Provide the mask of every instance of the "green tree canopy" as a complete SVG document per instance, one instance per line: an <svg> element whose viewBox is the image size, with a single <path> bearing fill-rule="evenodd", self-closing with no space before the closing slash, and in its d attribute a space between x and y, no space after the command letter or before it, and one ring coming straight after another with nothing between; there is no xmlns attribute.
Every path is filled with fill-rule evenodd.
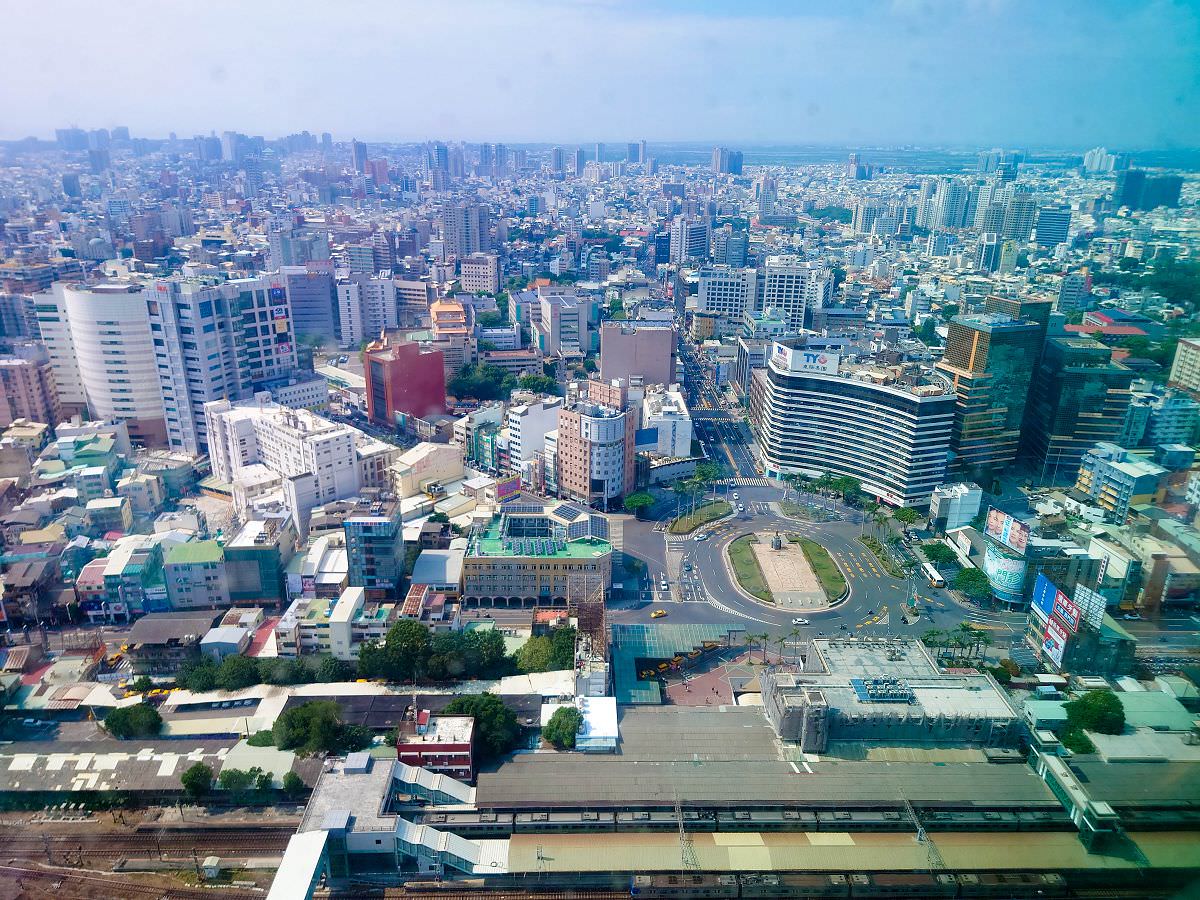
<svg viewBox="0 0 1200 900"><path fill-rule="evenodd" d="M295 799L301 796L306 792L307 788L302 779L293 771L289 771L284 776L282 780L282 788L285 794L291 799Z"/></svg>
<svg viewBox="0 0 1200 900"><path fill-rule="evenodd" d="M431 636L428 628L417 620L403 619L392 625L382 642L374 641L364 643L360 649L358 669L361 678L383 678L389 681L415 681L425 674L431 650Z"/></svg>
<svg viewBox="0 0 1200 900"><path fill-rule="evenodd" d="M443 715L460 715L471 716L474 720L474 740L481 759L490 760L509 752L515 747L520 734L520 726L514 713L495 694L483 693L457 697L443 711Z"/></svg>
<svg viewBox="0 0 1200 900"><path fill-rule="evenodd" d="M1105 734L1121 734L1125 726L1125 711L1118 695L1110 690L1092 690L1075 700L1067 702L1064 706L1067 716L1068 730L1088 730Z"/></svg>
<svg viewBox="0 0 1200 900"><path fill-rule="evenodd" d="M349 681L353 680L355 676L354 667L349 663L332 656L322 656L316 670L316 678L318 682L327 683Z"/></svg>
<svg viewBox="0 0 1200 900"><path fill-rule="evenodd" d="M553 378L543 375L526 374L519 377L516 385L521 389L541 394L558 395L560 392L558 382Z"/></svg>
<svg viewBox="0 0 1200 900"><path fill-rule="evenodd" d="M322 752L331 753L344 753L359 750L368 745L371 738L369 731L358 726L347 726L341 719L339 706L334 701L311 701L284 711L275 721L272 731L276 747L285 750L295 750L302 754Z"/></svg>
<svg viewBox="0 0 1200 900"><path fill-rule="evenodd" d="M218 687L223 690L230 691L240 690L260 683L261 679L258 665L255 659L238 654L234 654L227 657L221 662L216 675L216 682Z"/></svg>
<svg viewBox="0 0 1200 900"><path fill-rule="evenodd" d="M892 517L898 522L906 526L910 526L916 523L920 518L919 512L909 507L900 507L893 512Z"/></svg>
<svg viewBox="0 0 1200 900"><path fill-rule="evenodd" d="M955 590L959 591L972 600L980 601L991 597L991 587L986 574L977 568L964 568L955 575L952 583Z"/></svg>
<svg viewBox="0 0 1200 900"><path fill-rule="evenodd" d="M957 558L953 550L941 542L934 542L920 546L921 552L927 560L935 565L946 564L954 562Z"/></svg>
<svg viewBox="0 0 1200 900"><path fill-rule="evenodd" d="M524 672L560 671L572 668L574 664L574 652L576 636L576 628L565 626L553 630L549 635L542 635L531 638L516 653L518 668Z"/></svg>
<svg viewBox="0 0 1200 900"><path fill-rule="evenodd" d="M573 749L576 743L576 738L583 721L581 713L574 706L564 706L555 711L546 725L542 730L542 737L558 750Z"/></svg>
<svg viewBox="0 0 1200 900"><path fill-rule="evenodd" d="M512 375L499 367L479 363L473 366L464 366L447 384L447 392L455 397L482 400L507 399L517 381Z"/></svg>
<svg viewBox="0 0 1200 900"><path fill-rule="evenodd" d="M218 666L210 656L201 656L183 662L180 667L176 679L176 685L181 688L195 692L205 692L217 689L217 676Z"/></svg>
<svg viewBox="0 0 1200 900"><path fill-rule="evenodd" d="M188 797L193 800L199 799L210 792L213 782L213 770L206 764L197 762L181 774L181 784Z"/></svg>
<svg viewBox="0 0 1200 900"><path fill-rule="evenodd" d="M136 678L128 685L128 690L139 693L146 693L154 688L154 683L147 675L141 675Z"/></svg>
<svg viewBox="0 0 1200 900"><path fill-rule="evenodd" d="M105 728L115 737L120 739L153 737L160 732L162 725L162 718L155 708L143 702L135 705L117 708L108 713L104 720Z"/></svg>
<svg viewBox="0 0 1200 900"><path fill-rule="evenodd" d="M624 507L626 511L631 513L640 518L649 508L653 506L655 501L653 496L647 492L643 491L639 491L627 495L624 500Z"/></svg>

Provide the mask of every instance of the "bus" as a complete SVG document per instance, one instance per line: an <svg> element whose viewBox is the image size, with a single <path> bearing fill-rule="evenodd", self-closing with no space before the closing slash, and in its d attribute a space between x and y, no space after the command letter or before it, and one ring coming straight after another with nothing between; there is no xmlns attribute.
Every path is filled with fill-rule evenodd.
<svg viewBox="0 0 1200 900"><path fill-rule="evenodd" d="M932 587L939 588L945 587L945 580L935 566L932 563L926 562L922 564L922 570Z"/></svg>

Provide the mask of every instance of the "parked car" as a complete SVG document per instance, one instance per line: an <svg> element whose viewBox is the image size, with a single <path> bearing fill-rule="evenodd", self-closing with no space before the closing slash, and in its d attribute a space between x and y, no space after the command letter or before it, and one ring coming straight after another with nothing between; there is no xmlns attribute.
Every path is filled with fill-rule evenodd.
<svg viewBox="0 0 1200 900"><path fill-rule="evenodd" d="M651 614L651 618L656 619L664 617L668 615L667 611L663 609L655 609Z"/></svg>

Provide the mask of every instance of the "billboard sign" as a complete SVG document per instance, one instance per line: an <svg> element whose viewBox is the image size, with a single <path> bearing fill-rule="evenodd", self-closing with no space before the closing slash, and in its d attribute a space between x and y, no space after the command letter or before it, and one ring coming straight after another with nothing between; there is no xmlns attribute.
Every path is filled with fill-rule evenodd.
<svg viewBox="0 0 1200 900"><path fill-rule="evenodd" d="M1022 598L1024 581L1026 572L1026 563L1023 557L1014 555L994 545L988 545L985 550L984 563L983 567L995 596L1007 602L1017 602Z"/></svg>
<svg viewBox="0 0 1200 900"><path fill-rule="evenodd" d="M1031 607L1033 614L1043 623L1047 622L1054 610L1055 595L1059 592L1052 582L1043 574L1039 572L1034 586Z"/></svg>
<svg viewBox="0 0 1200 900"><path fill-rule="evenodd" d="M502 501L519 493L521 489L521 480L519 475L515 475L504 479L497 480L495 486L496 497L497 501Z"/></svg>
<svg viewBox="0 0 1200 900"><path fill-rule="evenodd" d="M1052 661L1055 666L1061 668L1068 636L1065 629L1052 617L1048 622L1044 633L1042 649L1045 656Z"/></svg>
<svg viewBox="0 0 1200 900"><path fill-rule="evenodd" d="M1073 601L1062 592L1058 591L1055 596L1053 612L1067 627L1072 634L1077 633L1081 617L1081 610Z"/></svg>
<svg viewBox="0 0 1200 900"><path fill-rule="evenodd" d="M840 361L840 354L791 346L778 342L773 345L771 360L773 364L787 372L837 374Z"/></svg>
<svg viewBox="0 0 1200 900"><path fill-rule="evenodd" d="M1074 592L1074 600L1082 615L1082 621L1088 623L1092 628L1101 629L1102 621L1107 609L1107 599L1100 593L1084 585L1077 585Z"/></svg>
<svg viewBox="0 0 1200 900"><path fill-rule="evenodd" d="M1007 547L1018 553L1024 554L1030 531L1028 525L1015 519L1011 516L994 507L989 507L985 525L985 534Z"/></svg>

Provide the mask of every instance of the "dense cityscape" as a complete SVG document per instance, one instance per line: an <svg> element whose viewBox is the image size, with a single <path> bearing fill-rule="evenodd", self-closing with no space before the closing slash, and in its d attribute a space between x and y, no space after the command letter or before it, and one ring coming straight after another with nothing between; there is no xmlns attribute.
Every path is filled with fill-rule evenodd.
<svg viewBox="0 0 1200 900"><path fill-rule="evenodd" d="M318 103L290 109L313 129L276 134L121 127L118 100L89 119L0 145L0 897L306 898L941 897L1185 898L1200 888L1200 158L1183 144L1146 146L659 140L597 124L608 140L371 139L324 124Z"/></svg>

